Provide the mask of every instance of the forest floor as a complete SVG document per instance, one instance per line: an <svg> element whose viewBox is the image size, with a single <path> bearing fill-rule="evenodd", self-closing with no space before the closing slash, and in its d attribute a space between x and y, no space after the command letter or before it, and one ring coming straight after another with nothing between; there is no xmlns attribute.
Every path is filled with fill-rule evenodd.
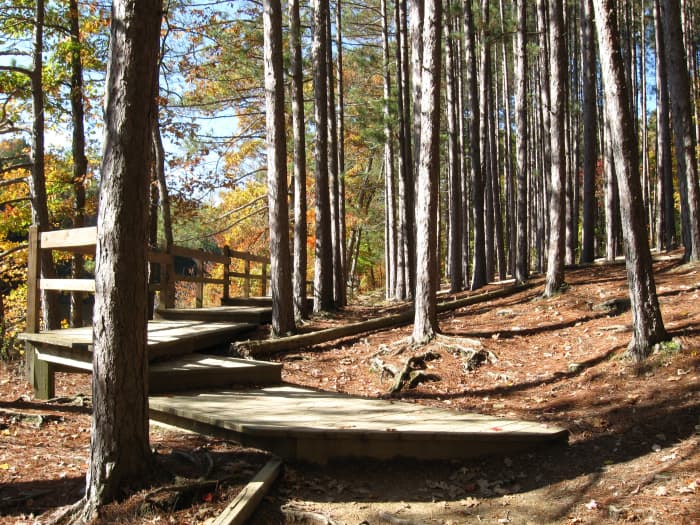
<svg viewBox="0 0 700 525"><path fill-rule="evenodd" d="M624 265L596 265L566 270L567 291L554 298L541 299L542 283L536 279L529 290L439 315L442 333L459 339L458 344L492 352L498 359L465 371L465 358L450 339L442 339L416 350L402 343L411 334L409 325L276 356L284 365L283 377L288 383L376 398L387 398L392 381L371 368L374 357L400 368L411 355L431 349L441 357L429 363L429 372L441 378L392 397L413 403L553 423L571 431L568 444L517 454L451 462L353 460L320 465L286 462L283 473L250 522L256 525L284 523L305 519L307 523L374 524L462 523L573 524L628 522L668 524L700 524L700 265L681 265L676 258L662 258L655 264L657 288L665 324L676 343L659 349L641 366L634 366L624 355L631 336L631 315L624 302L628 295ZM34 401L21 374L21 363L8 363L0 371L0 523L45 523L62 506L78 500L83 489L90 434L89 383L88 376L59 374L56 392L65 398L48 403ZM267 454L214 439L153 425L151 442L161 465L191 481L204 474L222 481L214 486L188 482L190 489L177 497L171 487L146 489L111 507L103 523L205 523L215 517L267 459ZM305 329L331 326L384 315L401 307L367 297L337 314L313 320Z"/></svg>

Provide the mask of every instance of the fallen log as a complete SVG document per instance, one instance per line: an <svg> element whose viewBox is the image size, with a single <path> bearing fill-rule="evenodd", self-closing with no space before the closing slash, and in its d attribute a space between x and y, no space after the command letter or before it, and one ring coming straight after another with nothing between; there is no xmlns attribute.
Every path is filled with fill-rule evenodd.
<svg viewBox="0 0 700 525"><path fill-rule="evenodd" d="M250 358L265 356L280 352L297 350L324 343L334 340L411 323L414 317L413 309L400 313L337 327L330 328L309 333L264 340L250 340L231 343L230 350L232 354ZM437 305L438 313L454 310L462 307L500 298L525 290L534 285L530 283L519 285L512 285L496 290L468 297L442 302Z"/></svg>

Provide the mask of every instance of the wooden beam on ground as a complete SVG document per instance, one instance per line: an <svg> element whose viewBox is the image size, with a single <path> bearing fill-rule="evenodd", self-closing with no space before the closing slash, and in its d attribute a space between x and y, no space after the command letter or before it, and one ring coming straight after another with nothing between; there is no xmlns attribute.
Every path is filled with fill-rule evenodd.
<svg viewBox="0 0 700 525"><path fill-rule="evenodd" d="M277 458L271 459L241 491L237 496L212 523L212 525L243 525L253 513L262 499L268 491L273 482L277 479L281 468L281 460Z"/></svg>
<svg viewBox="0 0 700 525"><path fill-rule="evenodd" d="M360 322L313 332L274 339L262 340L251 340L231 343L231 350L247 357L268 355L284 351L292 351L338 339L410 323L413 321L414 313L411 309L404 312ZM522 285L513 285L476 295L454 300L439 303L437 308L440 313L483 302L500 298L530 288L533 284L524 284Z"/></svg>

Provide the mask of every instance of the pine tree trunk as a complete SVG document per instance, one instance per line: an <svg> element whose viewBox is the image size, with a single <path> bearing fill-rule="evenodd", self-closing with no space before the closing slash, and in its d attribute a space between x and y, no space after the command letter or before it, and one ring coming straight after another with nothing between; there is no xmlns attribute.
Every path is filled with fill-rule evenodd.
<svg viewBox="0 0 700 525"><path fill-rule="evenodd" d="M314 312L329 311L335 309L333 281L333 261L328 164L327 74L326 70L327 60L326 50L327 40L326 22L328 18L328 0L312 0L313 17L312 34L312 58L314 74L314 98L316 137L314 152L315 164L315 218L316 230L314 276Z"/></svg>
<svg viewBox="0 0 700 525"><path fill-rule="evenodd" d="M593 8L591 0L581 0L581 41L583 77L582 89L583 101L583 209L581 263L592 263L595 256L595 235L596 213L597 206L595 194L595 180L598 156L596 132L597 128L597 101L596 78L595 39L593 20Z"/></svg>
<svg viewBox="0 0 700 525"><path fill-rule="evenodd" d="M149 167L151 163L153 123L156 117L157 75L161 9L160 1L146 0L136 3L117 0L113 3L109 63L106 87L106 132L103 158L96 255L93 372L93 413L90 456L86 485L87 512L91 514L95 509L117 497L127 483L143 483L151 467L148 427L147 282L147 243Z"/></svg>
<svg viewBox="0 0 700 525"><path fill-rule="evenodd" d="M461 159L459 151L458 97L455 67L456 65L455 43L451 34L453 17L449 16L444 26L445 36L445 47L446 109L448 137L448 170L449 174L448 185L449 236L448 241L448 254L450 285L450 291L455 292L463 290L462 269L462 202Z"/></svg>
<svg viewBox="0 0 700 525"><path fill-rule="evenodd" d="M290 261L288 212L287 165L282 41L282 14L280 0L264 0L263 7L265 95L267 139L267 175L270 249L270 285L272 300L272 336L276 337L285 335L294 331L294 315Z"/></svg>
<svg viewBox="0 0 700 525"><path fill-rule="evenodd" d="M303 65L301 47L301 34L299 8L299 0L290 0L288 5L289 17L289 37L291 80L291 95L293 150L294 199L293 286L294 316L297 323L308 316L306 284L308 255L307 250L307 229L306 157L304 99L303 84Z"/></svg>
<svg viewBox="0 0 700 525"><path fill-rule="evenodd" d="M422 344L430 340L438 330L437 319L435 275L436 267L436 255L437 190L439 178L440 85L441 53L441 0L427 0L425 4L425 13L423 36L423 55L421 85L421 131L416 220L417 232L417 254L414 328L412 338L415 343Z"/></svg>
<svg viewBox="0 0 700 525"><path fill-rule="evenodd" d="M661 21L661 15L660 0L654 0L655 41L656 45L657 124L657 148L656 155L658 215L657 228L657 245L659 249L670 250L676 246L675 211L673 183L669 99L667 79L665 45L663 35L663 25Z"/></svg>
<svg viewBox="0 0 700 525"><path fill-rule="evenodd" d="M337 149L339 193L339 229L340 263L342 270L342 306L347 304L347 254L346 245L347 241L346 228L346 202L345 179L345 122L343 64L342 7L342 0L337 0L336 5L336 57L337 73L336 77L338 97L337 104Z"/></svg>
<svg viewBox="0 0 700 525"><path fill-rule="evenodd" d="M73 166L72 181L74 194L73 209L73 228L80 228L85 226L85 214L86 196L85 187L87 172L87 158L85 154L84 112L83 97L83 72L81 56L81 43L79 14L77 0L69 0L69 20L71 40L71 88L70 95L72 128L72 146ZM84 294L79 292L72 292L70 308L70 327L79 327L83 325L83 300ZM73 278L82 278L84 262L82 254L74 254L72 258L72 268L71 273Z"/></svg>
<svg viewBox="0 0 700 525"><path fill-rule="evenodd" d="M335 86L332 47L333 38L332 37L330 13L328 9L325 26L326 30L326 65L328 93L327 97L328 111L328 164L330 204L331 218L331 235L333 270L333 295L335 307L344 306L344 284L342 262L342 248L340 236L340 213L338 156L337 123L335 101Z"/></svg>
<svg viewBox="0 0 700 525"><path fill-rule="evenodd" d="M565 91L566 73L566 36L564 32L562 0L549 0L550 59L551 129L550 137L551 145L551 194L549 202L550 232L548 251L547 271L544 296L550 297L560 292L564 283L564 263L566 232L565 227L565 185L566 181L565 134L564 123L566 99Z"/></svg>
<svg viewBox="0 0 700 525"><path fill-rule="evenodd" d="M389 55L388 18L386 0L381 0L382 22L383 74L383 98L384 134L385 215L385 233L386 286L385 295L387 299L400 299L397 294L397 281L403 281L405 267L403 262L402 243L397 243L395 183L394 162L394 146L391 125L390 103L391 83ZM403 291L404 281L398 287ZM403 206L399 200L398 206Z"/></svg>
<svg viewBox="0 0 700 525"><path fill-rule="evenodd" d="M696 141L695 130L692 120L693 110L691 106L689 76L683 43L679 35L682 35L680 4L679 0L662 0L661 9L666 57L670 106L674 131L678 169L678 176L681 204L682 237L685 248L685 261L700 261L700 191L698 184Z"/></svg>
<svg viewBox="0 0 700 525"><path fill-rule="evenodd" d="M619 187L628 282L630 293L634 335L628 350L635 361L641 361L650 353L653 345L668 338L663 323L656 293L651 256L646 233L642 191L640 183L637 142L628 101L624 67L618 50L620 45L613 0L596 0L594 2L606 106L606 119L609 123L614 160Z"/></svg>
<svg viewBox="0 0 700 525"><path fill-rule="evenodd" d="M474 257L471 289L476 290L488 283L486 264L484 205L484 185L483 162L480 137L481 129L481 124L479 88L479 79L477 73L477 66L479 62L476 49L476 34L473 9L470 1L465 8L465 25L467 64L467 77L470 113L470 141L472 184L472 209L474 236Z"/></svg>
<svg viewBox="0 0 700 525"><path fill-rule="evenodd" d="M527 73L527 0L517 0L515 4L515 11L517 22L517 31L515 37L515 94L516 144L517 155L516 162L517 183L516 224L517 232L515 264L515 278L517 283L523 283L528 279L530 262L529 251L528 218L528 144L529 138L528 134Z"/></svg>

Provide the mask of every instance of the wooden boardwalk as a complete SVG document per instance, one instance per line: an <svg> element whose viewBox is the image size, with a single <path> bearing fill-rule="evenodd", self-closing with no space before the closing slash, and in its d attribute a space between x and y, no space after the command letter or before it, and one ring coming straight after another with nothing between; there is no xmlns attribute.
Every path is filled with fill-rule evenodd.
<svg viewBox="0 0 700 525"><path fill-rule="evenodd" d="M246 445L270 450L282 457L323 463L336 458L355 457L381 459L404 457L423 459L457 459L497 453L504 454L548 444L567 442L567 430L543 424L427 407L413 403L368 399L283 385L249 390L225 390L150 397L151 418L181 427L234 440Z"/></svg>
<svg viewBox="0 0 700 525"><path fill-rule="evenodd" d="M161 319L168 320L190 320L211 322L245 323L249 323L258 325L271 323L272 315L272 306L258 305L231 305L214 307L198 308L182 308L160 309L156 310L156 316Z"/></svg>

